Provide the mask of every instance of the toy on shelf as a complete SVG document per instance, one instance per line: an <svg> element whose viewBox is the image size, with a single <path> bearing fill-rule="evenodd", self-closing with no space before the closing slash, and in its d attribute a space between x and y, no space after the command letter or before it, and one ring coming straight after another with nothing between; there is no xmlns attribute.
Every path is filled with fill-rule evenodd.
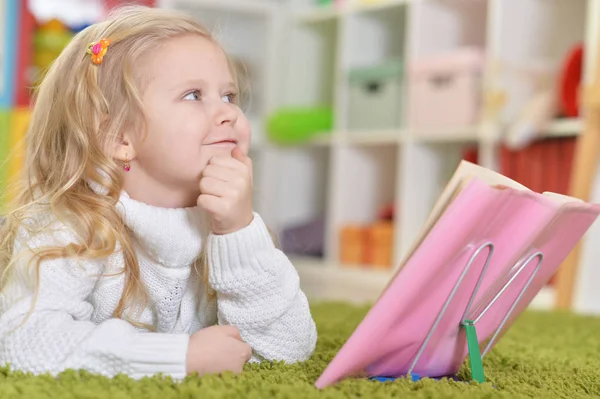
<svg viewBox="0 0 600 399"><path fill-rule="evenodd" d="M362 264L365 258L365 227L358 225L348 225L341 228L340 235L340 252L339 256L341 264L354 266Z"/></svg>
<svg viewBox="0 0 600 399"><path fill-rule="evenodd" d="M360 224L351 224L343 226L340 231L339 257L341 265L352 267L367 267L387 269L391 268L393 260L394 236L394 204L389 204L382 207L378 213L378 220L372 223L364 225Z"/></svg>
<svg viewBox="0 0 600 399"><path fill-rule="evenodd" d="M333 127L333 113L331 108L327 107L308 107L306 108L283 108L276 111L268 118L266 125L266 131L267 137L275 143L284 144L295 144L305 142L318 135L329 134Z"/></svg>
<svg viewBox="0 0 600 399"><path fill-rule="evenodd" d="M364 263L375 268L382 268L386 269L391 268L393 257L393 233L394 227L392 221L379 221L367 227L365 239L365 250Z"/></svg>
<svg viewBox="0 0 600 399"><path fill-rule="evenodd" d="M560 76L560 86L558 91L559 97L558 99L560 110L565 117L579 117L579 112L580 94L579 90L581 82L583 65L584 49L582 44L576 44L569 52L565 58Z"/></svg>
<svg viewBox="0 0 600 399"><path fill-rule="evenodd" d="M306 256L317 257L324 257L325 231L325 219L321 217L304 224L297 225L286 228L281 234L280 240L282 249L286 254Z"/></svg>

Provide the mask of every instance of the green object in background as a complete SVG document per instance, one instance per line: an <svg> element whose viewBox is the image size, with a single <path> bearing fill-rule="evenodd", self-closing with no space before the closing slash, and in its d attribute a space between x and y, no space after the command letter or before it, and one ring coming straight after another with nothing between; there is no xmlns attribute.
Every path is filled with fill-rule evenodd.
<svg viewBox="0 0 600 399"><path fill-rule="evenodd" d="M369 310L369 307L355 307L345 304L325 303L311 306L319 335L315 352L310 360L292 365L268 362L249 365L241 375L212 376L201 378L189 377L180 383L157 377L135 380L122 376L112 379L69 371L54 378L50 376L34 376L12 372L0 367L0 399L25 398L66 398L83 397L91 399L128 398L132 399L221 398L327 398L332 399L355 398L381 399L394 398L441 398L452 399L511 398L596 398L600 396L600 383L599 378L600 318L579 316L563 312L524 312L491 352L485 358L487 382L483 384L445 380L437 381L426 378L417 382L405 378L390 382L371 381L366 378L342 381L339 385L320 391L313 386L315 381ZM458 375L468 381L471 377L466 363ZM377 341L372 341L373 349L376 350Z"/></svg>
<svg viewBox="0 0 600 399"><path fill-rule="evenodd" d="M276 143L283 144L295 144L305 142L317 135L330 133L333 127L333 113L330 107L308 107L306 108L283 108L276 111L268 118L266 125L266 134L269 139Z"/></svg>

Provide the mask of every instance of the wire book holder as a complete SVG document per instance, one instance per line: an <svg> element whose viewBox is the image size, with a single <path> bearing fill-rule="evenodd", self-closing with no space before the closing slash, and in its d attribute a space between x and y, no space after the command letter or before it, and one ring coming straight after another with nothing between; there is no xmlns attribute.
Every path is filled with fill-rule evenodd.
<svg viewBox="0 0 600 399"><path fill-rule="evenodd" d="M413 381L417 381L423 377L413 372L443 316L474 262L484 250L488 248L488 253L482 270L479 276L475 287L463 314L461 323L457 328L464 328L465 332L469 359L471 379L480 383L485 382L485 375L483 365L483 358L491 348L522 297L540 269L544 258L543 253L539 251L530 252L517 261L510 270L510 276L481 312L475 317L471 317L470 312L481 284L484 278L493 255L494 243L488 241L477 247L467 262L460 276L425 338L412 362L407 374ZM535 268L515 299L482 352L480 350L480 346L477 335L477 324L520 274L536 259L538 260ZM370 379L381 381L395 380L395 377L376 376ZM433 377L437 379L442 377Z"/></svg>

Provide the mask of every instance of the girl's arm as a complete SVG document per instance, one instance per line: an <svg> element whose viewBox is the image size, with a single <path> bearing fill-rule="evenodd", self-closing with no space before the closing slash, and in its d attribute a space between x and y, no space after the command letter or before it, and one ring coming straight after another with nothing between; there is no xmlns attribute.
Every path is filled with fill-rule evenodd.
<svg viewBox="0 0 600 399"><path fill-rule="evenodd" d="M208 242L209 283L217 293L219 324L230 324L239 328L242 337L254 350L254 359L281 360L291 363L308 359L314 351L317 338L317 332L305 294L301 291L297 271L285 254L276 248L268 231L260 216L255 213L252 223L244 229L226 235L210 235Z"/></svg>
<svg viewBox="0 0 600 399"><path fill-rule="evenodd" d="M12 278L0 293L0 365L9 365L11 369L36 373L50 373L54 375L67 369L83 369L108 376L124 373L134 378L160 373L179 378L186 376L186 358L189 336L185 334L165 334L140 332L127 322L119 319L111 319L98 325L90 320L94 310L88 299L104 268L103 262L81 261L61 259L43 261L40 266L38 294L35 298L35 268L28 276L26 272L28 258L24 257L16 264ZM22 251L24 241L32 248L50 245L64 245L75 240L65 229L53 233L28 237L23 233L15 245L15 251ZM26 318L34 301L35 305L32 313Z"/></svg>

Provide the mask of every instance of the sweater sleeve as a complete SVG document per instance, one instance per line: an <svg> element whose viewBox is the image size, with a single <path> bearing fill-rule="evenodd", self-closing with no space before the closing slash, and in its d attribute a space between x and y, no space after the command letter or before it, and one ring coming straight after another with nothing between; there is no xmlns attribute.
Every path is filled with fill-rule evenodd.
<svg viewBox="0 0 600 399"><path fill-rule="evenodd" d="M114 318L96 325L91 319L93 308L88 299L104 269L102 261L78 261L67 259L45 260L40 264L37 297L34 283L36 279L35 266L27 273L27 264L33 249L48 245L64 245L74 240L66 230L58 230L50 234L31 236L22 233L14 245L16 255L24 253L13 266L14 270L0 293L0 364L7 365L12 369L38 374L43 373L57 374L68 369L85 370L110 377L122 373L138 378L159 373L178 379L186 376L186 359L189 336L185 334L163 334L140 331L126 321Z"/></svg>
<svg viewBox="0 0 600 399"><path fill-rule="evenodd" d="M290 363L307 360L312 354L316 345L317 333L306 296L301 289L297 271L285 254L276 248L268 231L260 216L256 212L250 226L236 232L224 235L210 235L208 241L209 283L217 294L218 319L220 324L235 325L240 331L241 336L253 349L254 355L252 361L260 359L284 361Z"/></svg>

